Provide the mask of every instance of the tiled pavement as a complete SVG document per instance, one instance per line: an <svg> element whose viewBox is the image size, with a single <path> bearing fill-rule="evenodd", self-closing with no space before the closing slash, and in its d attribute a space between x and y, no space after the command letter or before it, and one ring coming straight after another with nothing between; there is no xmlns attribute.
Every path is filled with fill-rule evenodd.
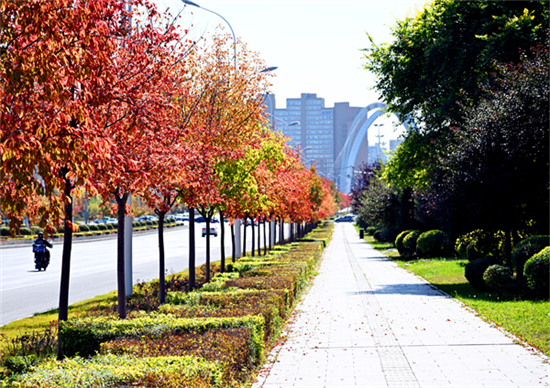
<svg viewBox="0 0 550 388"><path fill-rule="evenodd" d="M549 387L549 360L530 348L522 346L499 330L484 322L458 302L443 294L421 279L398 267L358 238L351 224L336 224L333 239L326 250L319 272L308 293L299 304L286 329L287 341L273 350L266 365L253 387L472 387Z"/></svg>

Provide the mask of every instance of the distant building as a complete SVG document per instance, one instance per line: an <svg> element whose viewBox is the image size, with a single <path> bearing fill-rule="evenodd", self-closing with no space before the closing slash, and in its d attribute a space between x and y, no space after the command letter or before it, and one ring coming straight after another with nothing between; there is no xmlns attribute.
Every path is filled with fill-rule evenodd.
<svg viewBox="0 0 550 388"><path fill-rule="evenodd" d="M281 131L290 138L290 145L300 147L303 152L303 162L308 166L315 163L320 174L331 179L335 178L334 161L344 145L348 135L348 131L355 117L362 108L350 107L348 102L336 103L334 108L326 108L324 99L319 97L315 94L303 93L300 98L292 98L286 99L286 109L276 109L275 95L266 95L266 112L270 119L272 129Z"/></svg>
<svg viewBox="0 0 550 388"><path fill-rule="evenodd" d="M390 152L392 152L396 150L399 145L403 142L403 139L391 139L393 140L389 140L390 148Z"/></svg>

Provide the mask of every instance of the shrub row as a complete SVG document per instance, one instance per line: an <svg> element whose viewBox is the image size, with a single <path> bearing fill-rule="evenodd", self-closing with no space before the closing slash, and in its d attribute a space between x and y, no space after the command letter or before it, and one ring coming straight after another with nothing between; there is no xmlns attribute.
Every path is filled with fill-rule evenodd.
<svg viewBox="0 0 550 388"><path fill-rule="evenodd" d="M414 257L425 258L440 257L448 254L451 252L449 239L443 231L439 230L432 230L424 232L417 230L407 230L399 233L395 241L395 245L400 255L404 257Z"/></svg>
<svg viewBox="0 0 550 388"><path fill-rule="evenodd" d="M156 357L136 358L130 355L122 355L106 354L89 359L77 357L60 361L52 360L42 363L27 374L20 375L3 386L22 388L48 387L85 387L144 386L150 386L153 381L156 387L222 387L222 368L221 364L196 357L187 356L183 357Z"/></svg>

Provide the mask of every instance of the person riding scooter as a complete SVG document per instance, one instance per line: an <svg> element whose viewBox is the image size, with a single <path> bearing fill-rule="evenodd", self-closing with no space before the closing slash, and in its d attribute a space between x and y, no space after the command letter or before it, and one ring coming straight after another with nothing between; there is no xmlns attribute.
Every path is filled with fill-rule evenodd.
<svg viewBox="0 0 550 388"><path fill-rule="evenodd" d="M43 268L45 271L50 261L50 253L46 247L53 248L53 245L45 239L42 232L39 232L37 239L33 243L33 251L35 254L35 268L39 271Z"/></svg>

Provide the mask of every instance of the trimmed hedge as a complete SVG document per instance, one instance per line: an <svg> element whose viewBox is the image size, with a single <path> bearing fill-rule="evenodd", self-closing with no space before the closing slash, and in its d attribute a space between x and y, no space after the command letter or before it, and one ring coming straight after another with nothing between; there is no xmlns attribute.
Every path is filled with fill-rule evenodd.
<svg viewBox="0 0 550 388"><path fill-rule="evenodd" d="M252 348L255 363L259 363L263 360L264 352L263 344L264 332L264 323L262 317L254 316L202 319L204 318L177 318L167 315L159 314L130 319L121 320L108 317L99 317L59 322L59 336L64 354L68 356L79 355L85 357L91 356L100 351L100 343L123 337L131 337L147 335L151 336L158 335L168 332L203 332L214 329L245 327L250 328L252 335Z"/></svg>
<svg viewBox="0 0 550 388"><path fill-rule="evenodd" d="M514 284L514 280L513 275L509 268L501 265L496 264L488 267L483 274L483 279L488 288L495 291L500 295L505 291L512 289Z"/></svg>
<svg viewBox="0 0 550 388"><path fill-rule="evenodd" d="M405 257L410 255L413 252L408 252L404 246L403 243L403 239L413 230L405 230L398 234L398 235L395 240L395 244L396 248L401 256Z"/></svg>
<svg viewBox="0 0 550 388"><path fill-rule="evenodd" d="M421 231L417 230L411 230L410 232L406 234L403 238L403 244L404 252L405 250L407 256L411 256L415 254L416 250L416 248L417 240L422 233Z"/></svg>
<svg viewBox="0 0 550 388"><path fill-rule="evenodd" d="M535 235L527 238L523 240L513 249L512 254L512 262L515 267L516 271L521 277L521 273L522 273L528 259L529 259L536 254L546 247L550 245L550 236L546 235Z"/></svg>
<svg viewBox="0 0 550 388"><path fill-rule="evenodd" d="M549 283L550 271L550 247L546 247L528 260L525 265L525 273L528 286L539 294L538 295L548 300L549 296L550 281Z"/></svg>
<svg viewBox="0 0 550 388"><path fill-rule="evenodd" d="M101 355L90 359L78 357L61 361L51 360L45 362L34 368L32 372L21 375L15 380L9 383L11 387L25 388L44 387L52 388L59 387L91 387L138 386L151 386L152 381L158 387L222 387L222 364L195 357L158 357L136 358L130 355Z"/></svg>
<svg viewBox="0 0 550 388"><path fill-rule="evenodd" d="M440 230L431 230L420 234L416 242L416 253L418 257L424 258L428 258L439 257L444 256L449 253L450 249L450 244L448 236L444 232Z"/></svg>
<svg viewBox="0 0 550 388"><path fill-rule="evenodd" d="M148 357L189 356L198 357L218 363L223 369L222 377L223 387L240 386L239 381L245 381L250 377L254 367L250 350L250 341L251 333L249 328L228 328L230 329L213 330L202 333L166 333L155 337L121 338L101 344L101 354L126 355L143 358Z"/></svg>
<svg viewBox="0 0 550 388"><path fill-rule="evenodd" d="M468 263L465 267L465 276L468 281L473 288L481 292L490 290L483 277L486 270L491 266L497 264L501 263L495 258L489 257L491 258L483 258L472 261Z"/></svg>
<svg viewBox="0 0 550 388"><path fill-rule="evenodd" d="M91 230L90 229L89 225L84 224L80 224L82 225L79 225L79 231L83 232L87 232Z"/></svg>

